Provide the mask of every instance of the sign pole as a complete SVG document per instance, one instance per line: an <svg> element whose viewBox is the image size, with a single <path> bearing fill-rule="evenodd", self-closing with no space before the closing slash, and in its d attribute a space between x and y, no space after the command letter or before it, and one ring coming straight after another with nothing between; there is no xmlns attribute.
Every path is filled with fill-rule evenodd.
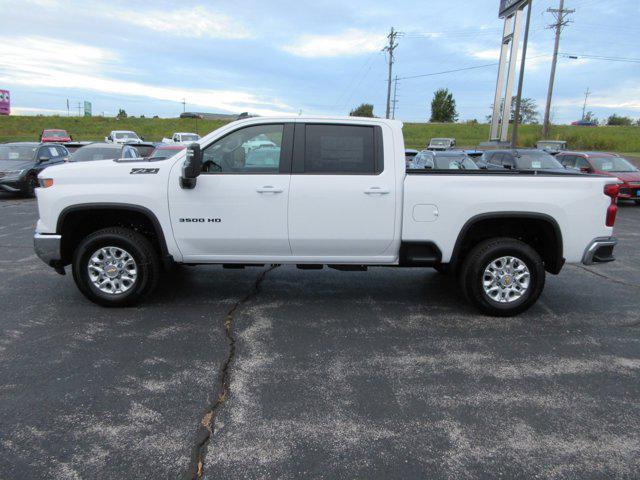
<svg viewBox="0 0 640 480"><path fill-rule="evenodd" d="M529 0L523 44L522 54L518 84L518 88L516 98L514 118L511 141L511 147L515 149L517 147L518 135L518 129L520 118L521 103L525 71L528 42L530 28L530 24L533 0Z"/></svg>

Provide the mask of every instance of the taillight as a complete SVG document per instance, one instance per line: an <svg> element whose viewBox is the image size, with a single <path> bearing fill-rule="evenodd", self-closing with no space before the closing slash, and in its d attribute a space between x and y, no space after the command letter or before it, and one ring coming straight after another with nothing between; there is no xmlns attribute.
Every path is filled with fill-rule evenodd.
<svg viewBox="0 0 640 480"><path fill-rule="evenodd" d="M619 192L619 188L620 188L618 184L607 184L604 188L604 195L611 197L611 202L607 209L606 216L606 227L614 227L617 211L617 206L616 202Z"/></svg>

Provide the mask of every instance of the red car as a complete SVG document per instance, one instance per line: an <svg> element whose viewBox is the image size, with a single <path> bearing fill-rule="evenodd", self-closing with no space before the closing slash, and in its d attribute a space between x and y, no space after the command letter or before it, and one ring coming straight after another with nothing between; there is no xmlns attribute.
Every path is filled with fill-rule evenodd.
<svg viewBox="0 0 640 480"><path fill-rule="evenodd" d="M579 169L581 172L616 177L623 182L619 191L618 198L635 201L636 204L640 204L640 170L624 158L614 154L599 152L562 152L555 157L566 167Z"/></svg>
<svg viewBox="0 0 640 480"><path fill-rule="evenodd" d="M46 129L41 131L40 140L43 143L53 142L58 143L71 142L72 138L66 130L58 129Z"/></svg>
<svg viewBox="0 0 640 480"><path fill-rule="evenodd" d="M184 145L160 145L155 149L149 158L156 159L164 159L172 157L180 151L186 148Z"/></svg>

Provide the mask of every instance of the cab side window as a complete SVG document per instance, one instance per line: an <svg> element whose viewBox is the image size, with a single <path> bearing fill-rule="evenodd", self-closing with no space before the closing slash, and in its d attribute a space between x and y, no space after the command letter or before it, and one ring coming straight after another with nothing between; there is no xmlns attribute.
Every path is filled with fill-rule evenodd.
<svg viewBox="0 0 640 480"><path fill-rule="evenodd" d="M591 171L592 170L590 165L587 160L583 157L576 157L576 168L587 171Z"/></svg>
<svg viewBox="0 0 640 480"><path fill-rule="evenodd" d="M572 168L576 166L576 157L571 155L564 155L560 157L560 162L563 166Z"/></svg>
<svg viewBox="0 0 640 480"><path fill-rule="evenodd" d="M379 173L376 158L376 150L373 127L363 126L331 125L307 124L305 130L304 173L319 174L364 174L372 175Z"/></svg>
<svg viewBox="0 0 640 480"><path fill-rule="evenodd" d="M240 129L233 132L218 140L204 149L203 154L203 173L242 174L268 174L279 173L281 160L284 124L269 124L267 125L257 125Z"/></svg>

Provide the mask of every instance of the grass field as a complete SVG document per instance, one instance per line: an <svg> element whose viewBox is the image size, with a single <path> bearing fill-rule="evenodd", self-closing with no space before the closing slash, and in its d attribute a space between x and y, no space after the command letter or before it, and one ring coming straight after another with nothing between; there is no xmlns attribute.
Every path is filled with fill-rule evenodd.
<svg viewBox="0 0 640 480"><path fill-rule="evenodd" d="M87 140L102 141L111 130L133 130L149 141L159 141L177 131L197 132L203 135L212 131L226 122L215 120L199 120L189 119L130 118L119 120L114 118L96 117L91 118L54 116L1 116L0 121L0 142L15 141L35 141L41 130L47 128L63 128L70 132L75 140ZM622 152L640 152L640 127L588 127L554 126L551 130L551 139L567 140L570 149L587 150L600 150ZM489 126L485 124L445 124L405 123L404 132L406 147L419 149L425 147L431 137L455 137L460 147L473 147L488 139ZM519 145L527 147L534 146L535 142L541 138L541 126L521 126Z"/></svg>

